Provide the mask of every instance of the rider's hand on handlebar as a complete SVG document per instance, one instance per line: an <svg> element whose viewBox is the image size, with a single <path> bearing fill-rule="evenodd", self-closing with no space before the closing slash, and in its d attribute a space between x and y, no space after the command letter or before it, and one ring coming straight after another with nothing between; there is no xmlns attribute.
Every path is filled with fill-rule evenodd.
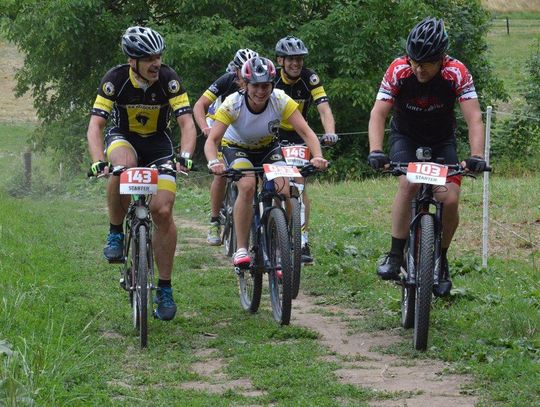
<svg viewBox="0 0 540 407"><path fill-rule="evenodd" d="M219 160L215 161L216 160L210 160L207 166L210 171L211 172L216 175L220 175L224 173L225 171L225 166L223 162Z"/></svg>
<svg viewBox="0 0 540 407"><path fill-rule="evenodd" d="M311 164L319 170L323 170L327 168L328 166L328 161L322 157L320 156L316 156L318 157L313 157L310 161Z"/></svg>
<svg viewBox="0 0 540 407"><path fill-rule="evenodd" d="M369 153L367 160L369 165L375 170L378 170L384 168L390 162L389 157L380 150L374 150Z"/></svg>
<svg viewBox="0 0 540 407"><path fill-rule="evenodd" d="M330 145L335 145L339 139L339 138L336 134L330 133L326 133L328 134L324 134L320 139L320 142L326 145L332 146Z"/></svg>
<svg viewBox="0 0 540 407"><path fill-rule="evenodd" d="M477 173L485 171L487 168L487 164L483 157L475 155L474 155L462 162L461 165L471 172Z"/></svg>
<svg viewBox="0 0 540 407"><path fill-rule="evenodd" d="M101 174L107 175L112 164L109 162L101 160L98 160L91 165L90 170L88 173L89 176L97 176Z"/></svg>
<svg viewBox="0 0 540 407"><path fill-rule="evenodd" d="M176 170L180 172L188 172L192 169L193 165L193 162L190 157L187 156L186 153L179 153L181 154L177 154L174 160L175 166L176 166Z"/></svg>

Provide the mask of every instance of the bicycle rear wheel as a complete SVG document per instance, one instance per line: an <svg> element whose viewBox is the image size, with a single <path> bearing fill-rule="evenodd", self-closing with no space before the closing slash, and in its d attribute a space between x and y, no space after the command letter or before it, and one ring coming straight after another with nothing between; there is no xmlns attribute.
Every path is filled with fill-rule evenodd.
<svg viewBox="0 0 540 407"><path fill-rule="evenodd" d="M135 254L135 264L136 284L134 296L134 312L136 312L136 325L139 330L140 342L141 349L147 347L148 329L148 305L151 297L150 292L150 287L148 279L149 265L148 261L149 259L147 235L147 230L145 224L138 227L137 240L137 244L132 247Z"/></svg>
<svg viewBox="0 0 540 407"><path fill-rule="evenodd" d="M266 232L267 232L267 244L270 267L268 272L270 296L273 315L274 319L284 325L288 325L290 321L292 296L292 277L291 248L286 219L283 211L279 208L272 208L268 216Z"/></svg>
<svg viewBox="0 0 540 407"><path fill-rule="evenodd" d="M289 227L292 255L292 262L293 274L292 278L293 282L292 293L292 298L294 299L298 296L301 276L301 232L301 209L299 199L295 197L290 198L291 211Z"/></svg>
<svg viewBox="0 0 540 407"><path fill-rule="evenodd" d="M256 226L252 226L250 234L250 256L253 259L249 269L238 269L238 276L240 300L243 309L252 313L257 312L260 304L262 289L262 277L263 273L262 258L259 254L260 253Z"/></svg>
<svg viewBox="0 0 540 407"><path fill-rule="evenodd" d="M401 280L401 324L403 328L408 329L412 328L414 326L415 306L415 295L416 287L413 285L407 285L407 278ZM415 253L415 248L411 248L408 241L405 251L405 267L406 269L404 274L408 276L409 271L414 264L408 264L409 257L416 258Z"/></svg>
<svg viewBox="0 0 540 407"><path fill-rule="evenodd" d="M220 222L222 226L222 241L224 248L224 254L230 258L236 250L236 240L234 228L233 213L233 209L237 194L237 190L236 187L232 181L228 181L228 183L225 198L220 213Z"/></svg>
<svg viewBox="0 0 540 407"><path fill-rule="evenodd" d="M433 287L434 259L434 250L435 234L433 217L430 215L423 215L420 220L420 231L418 241L418 252L416 272L415 313L413 341L413 345L416 350L426 350L428 341L429 321L431 303Z"/></svg>

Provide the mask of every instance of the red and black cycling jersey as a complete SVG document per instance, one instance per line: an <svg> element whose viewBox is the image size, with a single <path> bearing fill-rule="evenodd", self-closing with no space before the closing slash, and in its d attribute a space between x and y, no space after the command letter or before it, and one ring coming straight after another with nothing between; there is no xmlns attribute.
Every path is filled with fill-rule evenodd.
<svg viewBox="0 0 540 407"><path fill-rule="evenodd" d="M112 115L114 126L125 132L134 133L144 137L150 136L156 133L161 132L168 128L171 111L176 117L192 112L186 90L182 85L179 77L174 70L166 65L161 65L158 81L154 83L145 89L136 81L132 70L128 64L123 64L109 70L102 79L99 87L97 96L90 114L95 115L108 119Z"/></svg>
<svg viewBox="0 0 540 407"><path fill-rule="evenodd" d="M292 81L286 77L282 67L278 69L275 84L276 89L281 89L299 105L298 109L306 119L309 106L313 103L317 105L328 101L328 97L326 94L319 77L313 70L303 67L300 75L297 80ZM282 122L280 127L288 131L292 131L293 127L287 122Z"/></svg>
<svg viewBox="0 0 540 407"><path fill-rule="evenodd" d="M457 60L448 56L444 57L441 68L440 73L427 83L420 83L413 72L408 57L404 56L394 60L385 73L377 95L377 100L388 102L393 104L392 128L399 133L419 141L429 143L454 137L456 127L454 110L456 98L460 103L477 97L472 77L465 65Z"/></svg>
<svg viewBox="0 0 540 407"><path fill-rule="evenodd" d="M226 73L220 77L205 91L203 95L212 101L212 104L208 110L207 116L214 119L216 110L220 105L226 98L228 96L234 93L240 89L238 82L237 74L233 72L234 73Z"/></svg>

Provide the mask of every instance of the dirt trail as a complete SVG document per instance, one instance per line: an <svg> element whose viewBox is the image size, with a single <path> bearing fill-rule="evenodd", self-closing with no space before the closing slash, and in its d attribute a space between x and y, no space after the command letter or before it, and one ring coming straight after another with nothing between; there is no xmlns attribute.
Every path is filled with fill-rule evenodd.
<svg viewBox="0 0 540 407"><path fill-rule="evenodd" d="M307 327L319 333L321 344L339 356L355 362L343 362L344 367L335 372L341 382L382 391L397 392L395 399L372 402L371 406L390 407L404 406L411 407L440 407L453 406L457 407L474 406L477 399L463 391L463 387L471 382L468 376L445 373L452 367L440 361L428 359L407 359L374 351L373 347L384 347L403 340L403 338L388 331L369 332L349 334L349 330L342 318L333 316L322 316L330 311L335 314L344 314L358 318L363 318L358 311L346 310L333 306L329 308L315 305L313 298L302 294L294 301L292 324Z"/></svg>
<svg viewBox="0 0 540 407"><path fill-rule="evenodd" d="M393 394L393 398L389 399L385 396L369 404L374 407L444 407L448 406L463 407L473 407L478 399L465 390L471 382L471 377L451 373L453 366L437 360L404 358L379 352L375 348L381 349L405 339L394 331L388 331L350 333L346 320L363 318L361 310L346 309L338 306L320 306L315 304L315 298L301 293L293 303L292 319L291 324L308 328L318 333L320 344L332 352L330 359L343 367L334 372L340 382ZM265 394L253 388L249 379L231 381L223 372L227 363L211 350L203 348L201 352L201 362L193 364L191 369L206 380L182 383L181 387L221 394L230 389L236 389L239 393L249 396ZM175 221L186 232L182 244L184 250L197 250L198 245L205 244L206 227L195 220L175 217ZM224 266L229 264L229 259L222 256L220 249L215 256L216 265Z"/></svg>

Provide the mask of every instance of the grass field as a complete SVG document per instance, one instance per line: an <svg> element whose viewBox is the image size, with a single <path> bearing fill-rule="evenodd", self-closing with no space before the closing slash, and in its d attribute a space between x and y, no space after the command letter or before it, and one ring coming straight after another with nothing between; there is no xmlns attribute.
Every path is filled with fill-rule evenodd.
<svg viewBox="0 0 540 407"><path fill-rule="evenodd" d="M231 267L225 267L219 250L202 244L208 201L207 190L187 182L181 188L176 209L180 240L173 281L180 313L169 325L151 320L150 348L145 352L137 351L137 337L131 325L128 298L117 286L118 272L100 260L106 222L103 206L104 197L101 184L79 181L62 183L55 171L46 168L47 161L36 156L33 192L25 196L16 185L20 180L20 156L29 127L0 126L2 140L0 170L11 175L2 181L0 208L0 404L13 405L74 405L366 405L375 401L403 397L403 393L382 393L340 382L335 372L352 361L333 357L318 341L318 333L296 326L279 328L271 318L266 297L262 311L254 316L241 312ZM540 179L492 179L492 216L503 228L492 224L492 255L487 273L480 268L480 182L464 180L462 222L450 257L456 289L450 300L434 302L429 352L422 354L411 351L410 334L399 329L399 292L393 285L380 283L373 272L376 262L389 242L389 208L395 181L385 178L334 185L313 183L311 190L315 206L312 235L317 264L304 270L303 287L322 307L340 307L359 310L364 318L347 318L350 332L396 332L402 337L396 344L380 347L381 351L402 356L412 364L427 357L452 362L452 371L474 374L474 381L467 389L479 398L479 406L519 406L540 404L540 341L539 326L540 292L538 288L540 224L540 191L534 187ZM227 378L230 387L223 388L223 377ZM525 242L515 237L514 232L527 238ZM217 376L206 373L214 369L220 372ZM5 190L15 192L19 197L11 197Z"/></svg>
<svg viewBox="0 0 540 407"><path fill-rule="evenodd" d="M540 52L540 13L535 14L529 14L530 19L518 18L509 18L509 35L507 32L506 20L500 18L493 20L493 24L487 38L492 63L499 78L503 79L507 90L513 100L519 99L526 87L528 78L526 62L534 52Z"/></svg>

